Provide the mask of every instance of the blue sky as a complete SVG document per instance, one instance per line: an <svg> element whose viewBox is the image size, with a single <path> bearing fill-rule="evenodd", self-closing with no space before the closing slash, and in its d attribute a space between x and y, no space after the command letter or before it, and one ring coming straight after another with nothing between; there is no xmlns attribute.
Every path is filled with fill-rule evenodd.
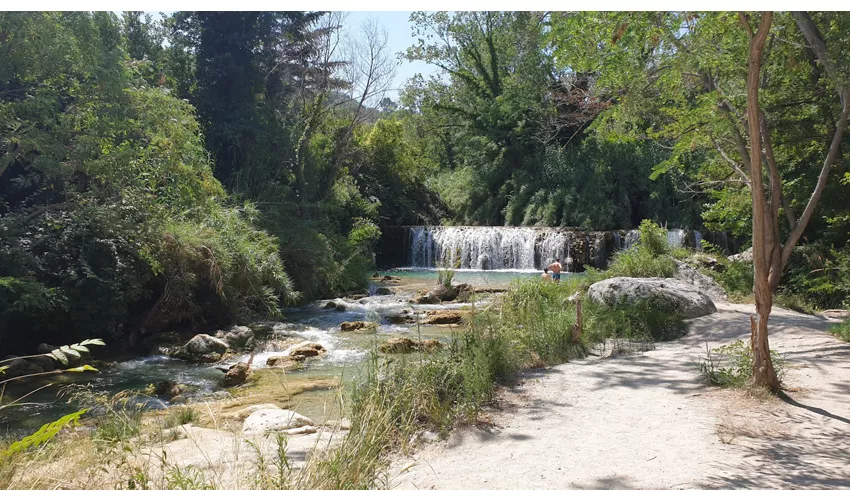
<svg viewBox="0 0 850 500"><path fill-rule="evenodd" d="M388 35L388 45L394 57L398 52L403 52L417 40L411 34L411 27L409 21L410 11L375 12L365 11L348 12L344 29L351 30L357 30L361 23L371 17L376 18L386 30ZM421 73L426 76L439 70L435 66L419 61L409 62L402 57L397 68L393 89L402 87L405 81L417 73ZM397 101L398 92L394 90L388 96Z"/></svg>

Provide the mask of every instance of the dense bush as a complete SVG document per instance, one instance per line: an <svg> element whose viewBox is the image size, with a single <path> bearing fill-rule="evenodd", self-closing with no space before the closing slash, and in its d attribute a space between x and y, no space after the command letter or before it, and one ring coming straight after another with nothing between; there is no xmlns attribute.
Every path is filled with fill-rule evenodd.
<svg viewBox="0 0 850 500"><path fill-rule="evenodd" d="M671 277L675 275L677 269L676 264L670 254L670 248L668 244L666 230L649 220L643 220L639 228L640 234L639 241L626 250L621 251L614 255L609 265L609 271L612 276L644 277Z"/></svg>

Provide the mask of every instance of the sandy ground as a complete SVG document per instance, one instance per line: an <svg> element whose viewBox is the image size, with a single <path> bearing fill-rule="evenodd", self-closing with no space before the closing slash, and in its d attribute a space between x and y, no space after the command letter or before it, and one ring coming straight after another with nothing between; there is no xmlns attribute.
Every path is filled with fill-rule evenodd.
<svg viewBox="0 0 850 500"><path fill-rule="evenodd" d="M771 318L771 348L785 355L787 361L786 392L782 398L749 395L743 391L708 387L701 381L698 367L707 347L748 338L751 305L719 304L717 313L691 321L691 333L678 341L656 345L656 349L644 353L604 358L594 357L527 374L518 385L504 390L490 416L495 425L487 429L471 428L454 431L447 441L424 445L412 456L398 457L391 468L391 487L431 489L548 489L821 488L850 488L850 345L824 333L831 321L775 308Z"/></svg>

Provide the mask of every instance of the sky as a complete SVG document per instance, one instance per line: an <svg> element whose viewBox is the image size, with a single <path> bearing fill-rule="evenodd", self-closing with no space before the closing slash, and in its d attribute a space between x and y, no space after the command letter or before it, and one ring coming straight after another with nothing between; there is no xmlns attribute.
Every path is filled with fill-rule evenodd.
<svg viewBox="0 0 850 500"><path fill-rule="evenodd" d="M439 70L434 66L420 61L408 62L405 58L396 59L396 54L404 51L417 40L411 35L411 27L409 21L410 11L374 12L356 11L358 12L349 12L343 27L347 30L357 30L362 22L370 18L376 18L387 32L388 36L388 45L394 59L398 60L399 64L396 71L395 81L388 96L395 101L398 101L398 92L403 86L406 81L417 73L422 73L425 77Z"/></svg>

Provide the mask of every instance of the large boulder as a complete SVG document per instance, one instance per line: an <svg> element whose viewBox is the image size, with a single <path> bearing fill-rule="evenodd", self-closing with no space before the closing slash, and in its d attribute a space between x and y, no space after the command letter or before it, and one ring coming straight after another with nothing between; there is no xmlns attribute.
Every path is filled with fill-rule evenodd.
<svg viewBox="0 0 850 500"><path fill-rule="evenodd" d="M724 302L728 300L728 296L725 290L713 278L702 273L697 269L681 261L676 261L677 267L677 272L674 278L680 281L691 284L695 288L705 293L714 300Z"/></svg>
<svg viewBox="0 0 850 500"><path fill-rule="evenodd" d="M202 362L216 362L220 360L229 347L225 341L206 334L197 334L174 353L174 356L191 361Z"/></svg>
<svg viewBox="0 0 850 500"><path fill-rule="evenodd" d="M38 374L50 371L54 369L54 361L45 356L22 359L15 359L9 362L0 361L0 365L7 365L8 367L0 378L4 377L7 378Z"/></svg>
<svg viewBox="0 0 850 500"><path fill-rule="evenodd" d="M387 287L378 287L375 291L375 295L392 295L393 293L391 289Z"/></svg>
<svg viewBox="0 0 850 500"><path fill-rule="evenodd" d="M246 326L234 326L225 331L219 330L214 337L224 340L231 349L242 349L249 350L253 349L255 342L255 338L253 330Z"/></svg>
<svg viewBox="0 0 850 500"><path fill-rule="evenodd" d="M694 318L710 314L716 311L714 303L710 297L690 284L675 279L663 278L638 278L619 277L608 279L595 283L589 287L588 294L591 300L609 305L615 305L623 303L630 303L640 300L657 300L671 305L685 318Z"/></svg>
<svg viewBox="0 0 850 500"><path fill-rule="evenodd" d="M291 410L279 409L261 409L252 413L245 419L242 429L243 434L257 434L262 435L271 432L285 431L291 429L301 428L307 426L314 426L314 424L310 419Z"/></svg>

